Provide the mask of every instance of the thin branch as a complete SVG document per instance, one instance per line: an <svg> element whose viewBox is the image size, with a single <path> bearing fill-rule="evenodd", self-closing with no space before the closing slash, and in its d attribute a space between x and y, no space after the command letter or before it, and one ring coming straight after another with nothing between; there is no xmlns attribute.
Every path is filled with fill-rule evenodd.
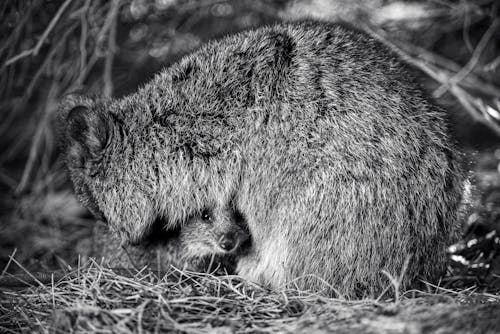
<svg viewBox="0 0 500 334"><path fill-rule="evenodd" d="M488 72L492 72L496 70L500 65L500 55L493 59L492 61L485 65L484 69Z"/></svg>
<svg viewBox="0 0 500 334"><path fill-rule="evenodd" d="M7 175L7 173L0 169L0 183L6 185L9 189L14 190L17 184L17 183L13 178Z"/></svg>
<svg viewBox="0 0 500 334"><path fill-rule="evenodd" d="M472 95L467 92L465 88L485 94L500 97L500 90L495 86L489 84L471 74L465 77L460 81L455 82L450 79L458 74L449 68L456 68L453 62L448 62L442 57L439 58L439 65L431 63L437 59L433 57L431 53L425 50L419 49L420 53L415 51L416 47L406 45L403 43L394 42L385 37L384 32L365 24L364 29L377 39L389 47L410 64L416 67L433 79L437 82L443 85L449 85L449 91L465 109L471 116L474 119L484 124L500 136L500 126L496 123L490 120L490 118L482 105L476 101ZM423 53L426 57L421 57ZM447 66L442 66L444 62Z"/></svg>
<svg viewBox="0 0 500 334"><path fill-rule="evenodd" d="M447 75L440 78L442 79L436 81L443 83L451 76L460 71L462 67L456 63L440 55L433 53L428 50L416 45L397 40L393 40L382 30L366 24L362 27L374 37L389 47L409 63L427 73L425 66L432 64L434 71L442 72ZM471 73L460 82L458 84L467 88L477 90L479 86L483 93L496 96L500 96L500 88L487 82L473 73Z"/></svg>
<svg viewBox="0 0 500 334"><path fill-rule="evenodd" d="M37 9L38 3L35 2L32 6L30 6L24 14L22 19L17 23L15 28L14 29L11 33L7 40L2 43L4 44L0 46L0 56L1 58L3 54L5 50L6 50L13 45L14 45L14 41L18 40L21 33L27 22L31 22L32 14L32 13L36 7ZM6 4L9 1L5 1Z"/></svg>
<svg viewBox="0 0 500 334"><path fill-rule="evenodd" d="M39 151L41 144L42 137L47 129L47 121L50 113L45 110L43 114L42 118L38 125L34 136L32 142L29 155L23 171L22 177L16 189L16 193L19 194L25 189L34 166L36 159L39 155ZM45 109L49 108L55 104L49 103L54 101L56 93L56 85L54 82L49 91L48 96L45 102Z"/></svg>
<svg viewBox="0 0 500 334"><path fill-rule="evenodd" d="M462 34L463 40L465 45L469 51L469 52L473 52L474 49L472 43L470 39L470 35L471 17L469 11L465 10L465 15L463 23Z"/></svg>
<svg viewBox="0 0 500 334"><path fill-rule="evenodd" d="M50 33L57 23L62 15L64 11L71 2L73 0L66 0L60 8L54 17L51 21L49 25L45 30L35 47L24 51L17 55L7 60L3 66L8 66L16 62L25 57L32 55L36 56L38 53L41 47Z"/></svg>
<svg viewBox="0 0 500 334"><path fill-rule="evenodd" d="M108 44L108 48L106 56L104 72L103 81L104 79L104 91L103 93L106 98L112 96L113 89L112 74L112 68L117 47L116 42L116 31L118 11L120 4L120 0L114 0L108 18L110 21L109 25Z"/></svg>
<svg viewBox="0 0 500 334"><path fill-rule="evenodd" d="M475 120L487 126L492 130L498 135L500 136L500 126L495 122L491 120L490 116L486 112L482 112L482 106L475 101L474 100L471 95L457 85L450 86L450 91Z"/></svg>
<svg viewBox="0 0 500 334"><path fill-rule="evenodd" d="M80 49L80 74L83 73L86 66L87 58L87 50L86 46L88 35L88 22L86 16L88 12L91 0L86 0L85 4L83 8L80 16L81 26L81 34L79 47ZM80 86L83 82L77 81ZM80 79L80 75L79 77L78 79Z"/></svg>
<svg viewBox="0 0 500 334"><path fill-rule="evenodd" d="M12 253L9 257L9 259L6 265L2 271L1 275L0 273L0 278L4 276L9 268L9 267L11 263L14 258L17 251L17 248L15 248Z"/></svg>
<svg viewBox="0 0 500 334"><path fill-rule="evenodd" d="M67 28L65 32L60 38L56 45L49 53L33 77L33 78L28 86L24 95L27 101L31 96L41 75L55 55L65 43L70 34L78 27L77 22L71 26Z"/></svg>
<svg viewBox="0 0 500 334"><path fill-rule="evenodd" d="M481 39L477 45L469 61L457 74L450 78L448 82L444 84L436 90L436 96L439 97L451 86L461 81L472 71L479 61L482 54L487 45L494 33L496 33L496 29L500 23L500 19L497 17L483 35Z"/></svg>

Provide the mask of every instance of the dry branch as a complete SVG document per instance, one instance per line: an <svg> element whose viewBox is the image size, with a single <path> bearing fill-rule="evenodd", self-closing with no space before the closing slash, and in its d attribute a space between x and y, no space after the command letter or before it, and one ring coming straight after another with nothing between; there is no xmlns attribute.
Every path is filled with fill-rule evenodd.
<svg viewBox="0 0 500 334"><path fill-rule="evenodd" d="M25 57L33 55L34 56L38 55L40 49L50 33L53 29L61 17L64 11L68 6L72 0L66 0L60 8L42 35L37 43L32 49L26 50L15 56L7 60L4 64L4 66L8 66L16 62Z"/></svg>
<svg viewBox="0 0 500 334"><path fill-rule="evenodd" d="M443 94L442 87L446 87L470 115L473 119L484 124L500 136L500 125L493 120L489 108L494 108L495 103L491 103L487 100L500 101L500 89L492 84L474 75L471 71L477 63L478 59L486 44L490 39L495 29L500 23L500 19L497 18L483 36L471 59L465 67L461 68L453 62L433 53L406 42L393 40L389 37L385 31L367 24L364 25L364 29L376 38L391 48L408 62L418 68L441 85L434 93L437 98Z"/></svg>

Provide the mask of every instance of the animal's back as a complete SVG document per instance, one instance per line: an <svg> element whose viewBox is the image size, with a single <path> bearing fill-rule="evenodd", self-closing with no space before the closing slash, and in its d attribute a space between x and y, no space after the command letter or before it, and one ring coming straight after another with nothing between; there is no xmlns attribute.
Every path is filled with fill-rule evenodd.
<svg viewBox="0 0 500 334"><path fill-rule="evenodd" d="M443 111L427 97L416 81L413 72L390 51L368 36L337 26L306 24L274 27L255 35L258 53L255 62L266 65L251 83L255 103L246 114L247 133L241 135L245 148L238 204L246 214L255 243L255 256L241 261L240 272L250 278L276 287L304 275L295 283L300 287L321 290L326 282L343 294L352 295L380 292L388 282L380 270L396 275L402 271L405 260L410 260L403 284L414 282L416 277L431 281L444 272L446 246L456 237L458 213L462 190L463 174L456 159L460 156L448 132Z"/></svg>

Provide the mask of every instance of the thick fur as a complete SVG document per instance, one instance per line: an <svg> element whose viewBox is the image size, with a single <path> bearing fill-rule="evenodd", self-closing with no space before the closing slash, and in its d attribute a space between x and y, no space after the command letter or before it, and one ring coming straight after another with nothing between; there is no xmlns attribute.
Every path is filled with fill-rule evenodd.
<svg viewBox="0 0 500 334"><path fill-rule="evenodd" d="M214 257L220 258L231 257L236 254L240 254L248 248L251 241L247 227L242 216L235 211L224 208L216 208L212 209L205 209L203 212L192 217L183 225L179 232L179 244L182 251L182 256L186 262L192 262L198 259L204 260Z"/></svg>
<svg viewBox="0 0 500 334"><path fill-rule="evenodd" d="M158 218L163 218L165 230L181 226L190 216L206 207L224 207L232 200L245 218L253 241L251 252L240 259L237 271L246 278L277 288L292 280L300 288L325 291L326 283L345 296L358 296L380 292L389 282L380 270L399 275L406 258L411 257L403 282L405 286L419 279L435 280L444 268L446 246L454 240L457 232L457 218L464 176L458 162L460 156L449 135L443 113L418 85L413 72L391 51L369 36L342 26L317 23L281 24L242 33L208 44L162 72L134 94L115 100L72 98L62 104L61 117L67 121L68 167L77 193L83 202L109 222L125 241L140 242Z"/></svg>
<svg viewBox="0 0 500 334"><path fill-rule="evenodd" d="M223 274L228 273L232 274L236 268L236 261L239 256L246 254L251 244L250 236L243 217L236 211L229 208L211 208L189 217L182 227L172 231L159 230L151 231L145 241L137 245L122 245L115 235L111 234L106 227L101 224L95 226L93 240L90 255L112 267L135 267L140 269L146 266L156 270L167 270L172 266L181 269L202 272L219 273Z"/></svg>

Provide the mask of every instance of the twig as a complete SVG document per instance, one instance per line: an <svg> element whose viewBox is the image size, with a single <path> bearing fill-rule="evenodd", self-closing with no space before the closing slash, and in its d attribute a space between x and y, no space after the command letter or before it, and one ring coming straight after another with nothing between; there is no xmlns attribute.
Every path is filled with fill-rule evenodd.
<svg viewBox="0 0 500 334"><path fill-rule="evenodd" d="M496 58L489 63L485 65L484 69L486 70L484 71L492 72L496 70L496 69L500 64L500 56L497 56Z"/></svg>
<svg viewBox="0 0 500 334"><path fill-rule="evenodd" d="M40 146L40 142L44 133L46 129L46 125L49 112L45 111L34 135L28 159L25 166L21 180L16 190L17 194L21 193L25 188L34 165L36 157L38 156L38 150ZM56 83L53 83L49 91L47 99L45 103L45 108L49 108L50 103L47 101L53 101L56 93L54 87L56 87Z"/></svg>
<svg viewBox="0 0 500 334"><path fill-rule="evenodd" d="M55 55L64 44L69 36L78 26L76 23L66 29L65 33L61 37L56 45L52 49L47 56L33 77L33 78L28 86L24 95L24 99L26 102L30 98L39 79L43 72L49 64L49 62Z"/></svg>
<svg viewBox="0 0 500 334"><path fill-rule="evenodd" d="M449 88L451 93L455 96L471 115L474 119L486 125L491 129L498 135L500 136L500 127L495 121L491 120L491 116L486 112L483 111L484 105L481 104L468 93L457 85L454 85Z"/></svg>
<svg viewBox="0 0 500 334"><path fill-rule="evenodd" d="M43 119L38 125L37 129L33 138L31 147L27 162L26 162L24 170L22 176L21 180L16 189L16 193L18 194L22 192L26 186L29 177L36 158L38 154L38 150L42 135L45 128L45 122Z"/></svg>
<svg viewBox="0 0 500 334"><path fill-rule="evenodd" d="M1 5L0 13L0 17L4 17L6 10L8 6L6 6L10 3L8 1L4 1L2 7Z"/></svg>
<svg viewBox="0 0 500 334"><path fill-rule="evenodd" d="M15 180L7 175L1 168L0 170L0 182L8 187L12 190L15 189L15 188L17 184Z"/></svg>
<svg viewBox="0 0 500 334"><path fill-rule="evenodd" d="M50 33L57 23L62 15L64 11L71 2L73 0L66 0L60 8L40 38L38 42L35 47L24 51L17 55L9 59L5 62L4 66L8 66L16 62L21 59L26 57L32 55L36 56L38 53L41 47Z"/></svg>
<svg viewBox="0 0 500 334"><path fill-rule="evenodd" d="M10 266L11 263L17 251L17 248L15 248L11 255L10 254L9 259L6 265L2 271L1 275L0 273L0 278L4 276Z"/></svg>
<svg viewBox="0 0 500 334"><path fill-rule="evenodd" d="M473 52L474 49L472 43L470 39L470 33L471 19L470 12L466 10L465 13L462 30L462 37L465 44L465 45L469 51L469 52Z"/></svg>
<svg viewBox="0 0 500 334"><path fill-rule="evenodd" d="M135 262L133 259L133 258L129 252L127 247L124 245L121 246L121 247L124 251L127 256L129 261L133 268L137 271L139 271L139 267Z"/></svg>
<svg viewBox="0 0 500 334"><path fill-rule="evenodd" d="M19 98L19 99L12 98L12 100L10 101L5 101L4 103L0 104L0 111L1 111L4 116L3 115L2 121L0 125L0 137L4 138L4 132L6 132L6 130L10 128L11 124L15 118L17 114L12 110L15 110L19 104L21 104L25 102ZM3 114L4 109L6 113L7 114ZM1 163L2 159L0 159Z"/></svg>
<svg viewBox="0 0 500 334"><path fill-rule="evenodd" d="M389 47L408 62L414 66L429 74L423 67L426 66L433 66L433 71L435 72L439 71L446 75L436 79L436 81L447 80L447 76L452 76L455 72L459 72L462 67L452 61L421 47L401 41L392 40L386 35L384 31L368 25L364 25L364 29L377 39ZM459 84L471 88L476 88L481 87L484 93L496 96L500 96L500 90L499 88L484 81L474 75L474 73L472 73L463 79Z"/></svg>
<svg viewBox="0 0 500 334"><path fill-rule="evenodd" d="M484 34L478 43L470 59L466 65L456 74L452 77L444 84L435 91L435 95L438 97L442 96L449 87L454 85L463 80L474 68L477 64L483 52L494 33L496 33L496 29L500 22L500 19L497 17L490 26Z"/></svg>
<svg viewBox="0 0 500 334"><path fill-rule="evenodd" d="M405 275L409 265L411 258L411 256L407 256L403 264L403 266L399 275L399 277L395 277L390 273L385 270L381 270L381 271L390 281L394 290L395 296L394 294L395 303L397 306L400 302L401 296L400 298L401 291L400 291L402 284L404 276Z"/></svg>
<svg viewBox="0 0 500 334"><path fill-rule="evenodd" d="M402 43L394 42L385 37L385 33L368 25L364 25L364 29L377 39L389 47L409 63L418 68L430 77L443 85L451 85L448 90L458 101L474 119L486 125L500 136L500 126L491 121L487 113L483 112L483 106L474 101L474 99L462 86L466 87L470 90L480 92L486 95L490 95L500 97L500 89L481 80L471 74L463 77L461 81L453 82L449 77L456 76L451 69L459 68L454 63L438 56L434 57L431 53L415 46L409 46ZM439 64L442 68L432 64L433 60L438 60ZM416 55L411 51L411 47L421 52Z"/></svg>
<svg viewBox="0 0 500 334"><path fill-rule="evenodd" d="M86 79L86 78L94 66L97 62L99 57L97 55L95 51L90 58L86 65L80 73L76 81L77 84L83 83Z"/></svg>
<svg viewBox="0 0 500 334"><path fill-rule="evenodd" d="M103 78L104 82L104 91L103 93L106 98L112 96L113 89L112 74L112 68L117 47L116 42L116 30L118 10L120 5L120 0L114 0L107 19L109 21L108 48L105 61L105 65Z"/></svg>
<svg viewBox="0 0 500 334"><path fill-rule="evenodd" d="M20 268L35 282L40 286L43 287L45 287L43 283L37 278L29 271L16 260L12 256L8 259L10 259Z"/></svg>
<svg viewBox="0 0 500 334"><path fill-rule="evenodd" d="M24 14L21 20L17 22L16 26L6 41L3 42L3 45L0 46L0 58L3 55L4 51L15 44L14 41L19 40L19 36L26 23L29 22L32 17L32 12L39 6L39 1L33 3L27 10ZM4 3L9 3L9 1L5 1Z"/></svg>
<svg viewBox="0 0 500 334"><path fill-rule="evenodd" d="M87 51L86 46L88 31L88 24L86 16L90 5L90 0L86 0L85 4L83 8L80 16L81 26L81 32L79 48L80 48L80 74L83 73L85 69L87 58ZM81 81L76 81L80 86L82 83ZM78 79L80 79L80 75L79 75Z"/></svg>

